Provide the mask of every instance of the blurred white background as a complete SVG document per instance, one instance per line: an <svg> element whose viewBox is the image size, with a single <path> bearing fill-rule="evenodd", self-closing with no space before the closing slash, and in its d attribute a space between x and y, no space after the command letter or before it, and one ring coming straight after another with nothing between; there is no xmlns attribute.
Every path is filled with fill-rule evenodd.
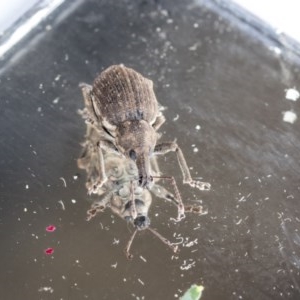
<svg viewBox="0 0 300 300"><path fill-rule="evenodd" d="M238 4L271 25L279 31L277 32L282 32L288 35L296 40L300 43L300 0L233 0Z"/></svg>

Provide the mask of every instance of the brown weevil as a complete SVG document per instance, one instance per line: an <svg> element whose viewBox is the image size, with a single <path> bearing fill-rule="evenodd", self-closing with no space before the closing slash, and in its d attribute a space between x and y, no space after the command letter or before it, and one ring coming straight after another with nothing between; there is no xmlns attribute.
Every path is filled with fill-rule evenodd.
<svg viewBox="0 0 300 300"><path fill-rule="evenodd" d="M132 69L128 68L123 65L113 65L102 72L94 81L92 86L84 83L80 84L85 102L85 110L82 114L90 124L96 128L99 137L97 143L99 168L100 172L98 177L89 187L89 193L96 193L107 180L103 155L103 151L117 153L135 162L138 172L138 184L143 188L150 188L153 181L153 177L150 160L153 155L163 155L171 151L176 152L178 161L183 177L183 182L188 184L201 190L210 190L210 183L193 180L190 174L186 161L182 152L176 142L166 142L157 144L157 141L160 136L157 131L166 120L162 113L161 105L157 102L153 87L153 82ZM181 202L178 207L178 220L184 218L184 207Z"/></svg>

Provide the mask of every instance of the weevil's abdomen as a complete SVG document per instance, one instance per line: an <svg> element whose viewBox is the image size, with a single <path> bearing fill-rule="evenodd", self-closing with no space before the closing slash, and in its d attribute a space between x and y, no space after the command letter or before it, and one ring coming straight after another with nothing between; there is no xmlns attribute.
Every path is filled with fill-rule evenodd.
<svg viewBox="0 0 300 300"><path fill-rule="evenodd" d="M140 120L142 119L150 123L153 123L158 113L158 104L153 89L153 85L152 81L144 77L140 74L132 69L121 65L114 65L103 71L96 79L95 79L92 92L98 109L101 113L100 118L105 118L110 124L117 125L125 121L132 120Z"/></svg>

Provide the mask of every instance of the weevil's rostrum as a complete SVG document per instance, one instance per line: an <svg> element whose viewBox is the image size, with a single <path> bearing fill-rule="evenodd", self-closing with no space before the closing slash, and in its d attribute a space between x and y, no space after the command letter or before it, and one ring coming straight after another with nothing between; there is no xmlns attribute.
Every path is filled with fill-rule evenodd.
<svg viewBox="0 0 300 300"><path fill-rule="evenodd" d="M87 186L89 193L94 193L100 195L105 194L103 198L95 203L89 212L90 217L110 204L113 211L125 219L132 219L133 224L139 229L149 226L148 211L151 201L150 190L158 196L177 204L178 212L177 220L184 218L185 208L173 176L162 177L170 180L174 187L175 197L163 188L158 189L157 180L159 170L155 159L155 155L163 155L169 152L175 152L183 177L183 182L202 190L210 190L210 184L192 179L182 151L175 142L156 143L160 136L157 131L165 121L162 111L162 107L157 101L153 89L153 82L134 70L121 65L113 65L101 73L95 80L92 86L84 83L80 83L86 107L80 112L87 123L87 131L83 154L78 162L79 166L87 170ZM118 161L121 170L112 166L112 161ZM123 173L119 176L111 175L117 169ZM159 190L164 192L162 194L155 192ZM190 207L190 211L198 211ZM139 198L134 198L137 193Z"/></svg>

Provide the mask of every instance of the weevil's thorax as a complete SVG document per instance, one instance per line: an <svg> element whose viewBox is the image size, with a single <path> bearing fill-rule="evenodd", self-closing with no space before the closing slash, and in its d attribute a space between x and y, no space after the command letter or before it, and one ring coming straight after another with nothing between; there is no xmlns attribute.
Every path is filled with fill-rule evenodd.
<svg viewBox="0 0 300 300"><path fill-rule="evenodd" d="M131 158L134 160L136 159L132 158L133 152L130 150L134 150L136 156L143 155L141 154L147 153L150 157L156 144L157 134L151 125L147 122L143 120L135 120L133 121L127 121L122 123L117 127L116 134L116 145L119 151L126 156Z"/></svg>

